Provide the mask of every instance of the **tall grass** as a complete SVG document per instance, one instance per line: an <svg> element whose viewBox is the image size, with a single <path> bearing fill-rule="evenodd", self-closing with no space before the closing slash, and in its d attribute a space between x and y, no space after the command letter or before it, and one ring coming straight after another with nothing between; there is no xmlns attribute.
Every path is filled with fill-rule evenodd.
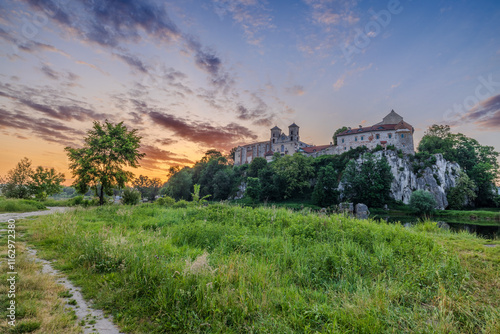
<svg viewBox="0 0 500 334"><path fill-rule="evenodd" d="M437 243L431 235L443 233L431 224L415 229L373 221L362 221L338 215L329 216L271 208L245 208L223 205L211 205L207 207L167 208L151 205L134 207L120 206L101 207L88 210L78 209L70 213L39 218L29 227L30 240L45 251L45 255L57 258L60 268L67 270L86 295L114 316L125 331L134 333L197 332L224 333L416 333L491 332L499 329L499 314L493 309L471 305L470 274L461 264L456 254Z"/></svg>
<svg viewBox="0 0 500 334"><path fill-rule="evenodd" d="M25 212L42 210L46 209L45 205L39 202L34 200L14 199L5 199L0 196L0 213L11 212Z"/></svg>

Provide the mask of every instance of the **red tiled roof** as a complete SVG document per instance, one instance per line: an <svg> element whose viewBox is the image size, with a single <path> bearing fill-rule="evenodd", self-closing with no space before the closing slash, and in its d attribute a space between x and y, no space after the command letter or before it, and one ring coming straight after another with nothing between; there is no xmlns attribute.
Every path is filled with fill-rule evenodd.
<svg viewBox="0 0 500 334"><path fill-rule="evenodd" d="M320 151L327 148L331 146L332 145L322 145L320 146L316 146L304 147L300 148L305 152L308 153L312 153Z"/></svg>
<svg viewBox="0 0 500 334"><path fill-rule="evenodd" d="M361 133L372 132L381 131L396 130L404 128L413 131L413 127L407 123L403 121L399 122L401 123L393 124L385 124L375 125L368 127L355 128L350 130L347 130L337 135L339 136L337 137L342 136L356 134Z"/></svg>

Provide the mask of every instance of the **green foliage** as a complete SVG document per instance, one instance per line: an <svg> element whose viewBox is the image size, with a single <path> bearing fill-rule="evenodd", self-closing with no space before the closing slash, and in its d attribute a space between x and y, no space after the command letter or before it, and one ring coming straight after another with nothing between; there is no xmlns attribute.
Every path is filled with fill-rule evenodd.
<svg viewBox="0 0 500 334"><path fill-rule="evenodd" d="M163 196L165 197L161 197L156 200L155 203L162 206L170 207L174 205L176 201L175 200L174 198L167 196Z"/></svg>
<svg viewBox="0 0 500 334"><path fill-rule="evenodd" d="M31 176L32 180L30 186L34 195L38 199L45 199L49 196L59 193L63 190L63 186L60 184L65 181L64 174L56 172L54 168L43 168L42 166L38 166L34 171Z"/></svg>
<svg viewBox="0 0 500 334"><path fill-rule="evenodd" d="M261 191L262 191L260 182L259 178L253 177L248 177L247 180L245 195L252 199L255 202L259 200L261 195Z"/></svg>
<svg viewBox="0 0 500 334"><path fill-rule="evenodd" d="M458 210L463 209L468 206L474 201L477 196L476 192L476 186L474 182L469 178L467 174L460 170L459 175L455 187L448 190L447 195L447 199L449 204L449 208L453 210Z"/></svg>
<svg viewBox="0 0 500 334"><path fill-rule="evenodd" d="M123 192L121 200L123 204L128 205L136 205L140 203L141 199L141 193L137 190L132 188L126 187Z"/></svg>
<svg viewBox="0 0 500 334"><path fill-rule="evenodd" d="M207 202L207 200L205 200L211 196L212 195L206 195L202 197L200 197L200 190L201 186L199 184L195 184L194 187L194 192L191 194L192 198L192 202L196 205L201 205Z"/></svg>
<svg viewBox="0 0 500 334"><path fill-rule="evenodd" d="M500 154L495 151L493 147L480 145L478 141L468 137L460 133L456 134L451 133L450 127L446 125L442 126L434 125L429 128L419 144L418 150L423 153L432 154L441 153L446 160L457 162L469 177L476 184L476 198L474 202L475 206L490 206L494 204L495 190L494 182L498 180L499 172L498 158Z"/></svg>
<svg viewBox="0 0 500 334"><path fill-rule="evenodd" d="M339 193L337 189L338 187L338 180L339 176L337 171L330 164L324 167L321 167L312 195L312 199L316 205L324 207L330 206L338 203L338 199Z"/></svg>
<svg viewBox="0 0 500 334"><path fill-rule="evenodd" d="M132 186L141 193L141 197L147 199L152 202L155 200L160 191L162 184L161 180L158 178L153 178L151 179L147 176L140 175L140 176L132 181Z"/></svg>
<svg viewBox="0 0 500 334"><path fill-rule="evenodd" d="M248 176L253 177L258 177L259 171L266 167L267 165L267 161L265 158L261 157L256 157L258 158L253 159L248 170Z"/></svg>
<svg viewBox="0 0 500 334"><path fill-rule="evenodd" d="M476 237L442 231L429 223L413 228L373 221L362 221L338 215L317 215L304 212L294 213L287 209L246 208L216 205L178 209L149 205L130 208L115 206L102 207L56 217L42 217L28 224L30 241L43 251L50 252L72 277L76 277L86 295L128 328L123 331L141 333L194 333L201 332L226 333L324 333L492 333L499 318L497 310L475 296L482 291L474 283L485 275L474 276L474 282L470 282L468 268L477 261L474 254L491 254L496 250L484 247ZM453 239L454 244L480 247L480 252L469 248L466 265L462 266L458 254L441 241L446 238ZM484 273L496 277L497 262L479 263Z"/></svg>
<svg viewBox="0 0 500 334"><path fill-rule="evenodd" d="M363 203L371 207L380 207L390 200L390 189L393 178L390 166L384 156L378 160L371 153L367 153L362 156L361 162L358 163L356 160L351 160L344 171L342 178L344 185L344 190L343 195L348 199L356 203Z"/></svg>
<svg viewBox="0 0 500 334"><path fill-rule="evenodd" d="M170 175L170 177L166 184L165 189L165 194L177 200L181 200L182 199L187 200L191 198L191 190L193 187L193 181L192 179L193 171L190 167L185 167Z"/></svg>
<svg viewBox="0 0 500 334"><path fill-rule="evenodd" d="M314 175L314 169L312 165L312 158L303 155L299 153L295 153L293 156L287 155L275 161L271 166L272 169L278 178L282 180L285 185L284 192L284 198L290 198L297 194L303 193L306 188L310 187L310 181Z"/></svg>
<svg viewBox="0 0 500 334"><path fill-rule="evenodd" d="M417 190L412 193L410 199L409 206L417 212L415 213L428 215L436 208L437 203L434 197L430 192L423 190Z"/></svg>
<svg viewBox="0 0 500 334"><path fill-rule="evenodd" d="M146 155L143 153L139 153L140 141L141 137L136 134L137 130L133 130L129 131L121 122L115 125L106 120L103 125L95 120L92 129L88 131L82 148L77 148L65 147L70 161L70 169L75 179L73 186L82 194L86 193L89 187L99 196L100 201L100 205L104 205L104 194L112 195L114 187L123 188L133 177L133 173L124 169L124 167L130 167L135 168L139 167L139 161Z"/></svg>

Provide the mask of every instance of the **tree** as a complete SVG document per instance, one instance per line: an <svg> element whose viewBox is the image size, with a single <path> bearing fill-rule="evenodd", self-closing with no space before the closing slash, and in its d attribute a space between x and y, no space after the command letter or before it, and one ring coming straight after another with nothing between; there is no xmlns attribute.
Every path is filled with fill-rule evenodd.
<svg viewBox="0 0 500 334"><path fill-rule="evenodd" d="M437 204L437 203L434 197L430 192L423 190L415 190L410 197L409 206L415 210L419 214L425 214L425 215L429 214L433 211Z"/></svg>
<svg viewBox="0 0 500 334"><path fill-rule="evenodd" d="M133 177L133 173L124 169L124 167L130 167L135 168L139 167L139 161L146 155L143 153L139 153L140 141L141 137L136 134L137 130L128 130L126 126L121 122L116 125L106 121L102 124L95 120L92 129L87 132L87 136L84 140L85 142L83 148L77 148L65 147L70 161L70 168L75 179L73 184L79 193L86 193L89 187L99 196L99 201L100 205L104 205L104 194L111 195L113 187L123 188Z"/></svg>
<svg viewBox="0 0 500 334"><path fill-rule="evenodd" d="M2 193L8 198L30 198L32 195L31 181L32 181L31 177L33 173L32 162L26 157L19 162L16 167L8 172L2 186Z"/></svg>
<svg viewBox="0 0 500 334"><path fill-rule="evenodd" d="M290 198L296 195L304 192L304 190L310 187L310 181L314 176L314 169L312 166L312 158L303 155L299 153L295 153L293 156L287 155L278 159L271 164L272 168L275 174L284 181L285 185L284 192L284 198Z"/></svg>
<svg viewBox="0 0 500 334"><path fill-rule="evenodd" d="M32 174L30 179L32 179L30 184L31 192L39 199L45 199L49 196L59 193L64 189L61 183L65 181L64 174L56 172L55 168L43 168L42 166L38 166Z"/></svg>
<svg viewBox="0 0 500 334"><path fill-rule="evenodd" d="M342 127L336 130L333 136L333 140L335 147L338 143L337 142L337 138L339 134L349 129L345 126Z"/></svg>
<svg viewBox="0 0 500 334"><path fill-rule="evenodd" d="M229 197L232 190L233 184L233 171L229 168L225 168L215 173L213 180L213 196L214 200L225 200Z"/></svg>
<svg viewBox="0 0 500 334"><path fill-rule="evenodd" d="M457 210L462 209L466 206L473 202L477 195L475 191L476 187L475 183L469 178L467 174L460 170L459 175L455 187L448 190L447 195L447 199L449 204L449 208Z"/></svg>
<svg viewBox="0 0 500 334"><path fill-rule="evenodd" d="M173 175L171 175L165 186L166 190L165 191L167 195L177 200L187 200L191 199L191 189L193 189L193 171L190 167L185 167Z"/></svg>
<svg viewBox="0 0 500 334"><path fill-rule="evenodd" d="M255 202L256 202L260 199L261 191L261 187L260 183L259 178L253 177L248 177L247 180L247 184L245 194Z"/></svg>
<svg viewBox="0 0 500 334"><path fill-rule="evenodd" d="M317 179L312 195L312 199L317 205L326 207L338 202L339 193L337 189L338 187L338 172L334 169L332 165L328 165L321 168L319 173Z"/></svg>
<svg viewBox="0 0 500 334"><path fill-rule="evenodd" d="M390 167L384 156L378 161L373 154L367 153L362 156L360 161L352 160L347 164L342 177L344 187L343 194L346 198L357 203L363 203L369 206L380 207L390 200L390 189L393 177Z"/></svg>

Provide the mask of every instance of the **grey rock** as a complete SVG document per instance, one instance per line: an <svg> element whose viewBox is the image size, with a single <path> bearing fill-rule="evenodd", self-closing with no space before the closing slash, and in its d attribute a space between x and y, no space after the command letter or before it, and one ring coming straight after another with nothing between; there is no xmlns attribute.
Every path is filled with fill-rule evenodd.
<svg viewBox="0 0 500 334"><path fill-rule="evenodd" d="M438 227L444 229L444 230L448 230L450 229L450 225L445 222L441 221L438 221L437 224Z"/></svg>
<svg viewBox="0 0 500 334"><path fill-rule="evenodd" d="M368 219L370 212L368 208L365 204L359 203L355 205L356 218L361 219Z"/></svg>
<svg viewBox="0 0 500 334"><path fill-rule="evenodd" d="M353 203L340 203L339 206L339 211L343 212L350 213L352 214L354 210L353 205Z"/></svg>

